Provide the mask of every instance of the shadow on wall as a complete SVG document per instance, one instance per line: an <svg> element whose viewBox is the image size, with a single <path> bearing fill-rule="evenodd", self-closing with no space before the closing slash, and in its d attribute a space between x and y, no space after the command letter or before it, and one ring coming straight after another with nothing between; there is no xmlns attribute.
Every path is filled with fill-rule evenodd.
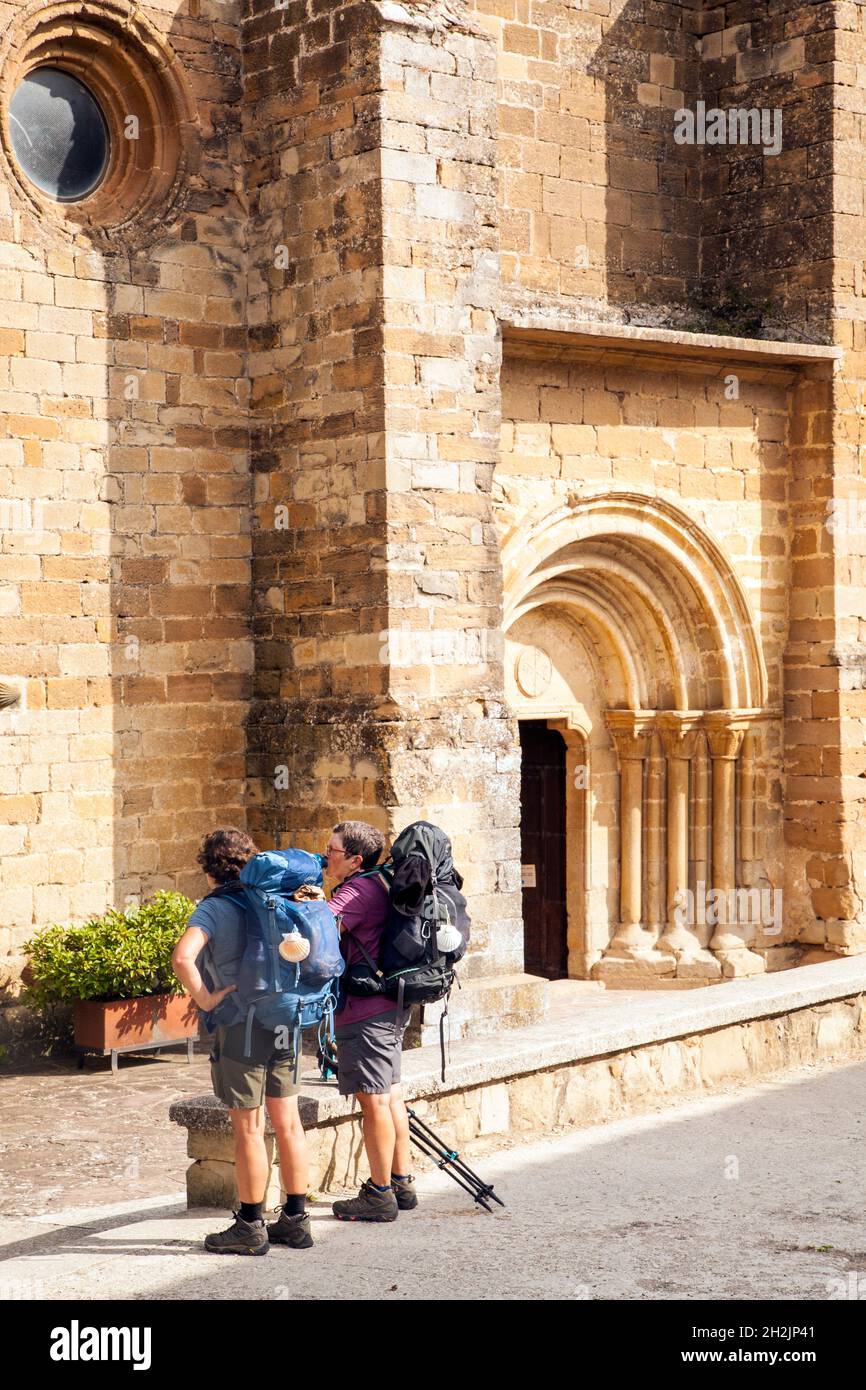
<svg viewBox="0 0 866 1390"><path fill-rule="evenodd" d="M114 719L114 892L117 905L149 896L159 888L176 888L197 899L206 889L195 859L202 836L217 824L246 825L245 722L253 682L247 338L247 230L241 121L240 11L231 5L224 17L176 15L165 37L177 70L174 85L188 94L189 111L142 111L142 125L154 115L153 160L170 148L176 132L161 130L160 119L182 126L180 187L171 195L168 218L149 237L134 234L105 260L107 311L97 329L109 339L107 498L111 535L111 667Z"/></svg>
<svg viewBox="0 0 866 1390"><path fill-rule="evenodd" d="M631 321L742 336L830 341L832 226L831 172L824 154L832 142L832 87L814 82L815 68L804 71L810 43L826 40L833 18L809 4L788 6L783 14L768 0L749 6L749 23L728 23L730 6L715 2L644 5L643 0L626 0L587 69L605 87L608 182L606 193L606 258L608 303L622 306Z"/></svg>

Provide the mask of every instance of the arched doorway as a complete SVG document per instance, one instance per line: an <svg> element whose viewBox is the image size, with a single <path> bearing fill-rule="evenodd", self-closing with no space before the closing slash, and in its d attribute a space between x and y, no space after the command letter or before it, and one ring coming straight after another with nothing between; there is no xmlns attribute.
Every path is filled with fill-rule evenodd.
<svg viewBox="0 0 866 1390"><path fill-rule="evenodd" d="M624 493L573 500L506 542L504 553L506 588L506 690L521 723L571 732L577 771L583 765L584 783L565 772L565 876L569 975L602 977L609 985L672 979L700 981L764 970L762 925L738 917L737 900L745 887L769 882L755 845L755 768L762 755L762 731L780 714L767 708L767 677L749 603L737 577L713 540L679 509L659 499ZM733 903L717 920L693 904L709 891ZM558 883L558 849L531 829L537 854L549 848L556 865L550 873L537 863L535 873ZM527 956L551 969L550 959L527 940ZM523 757L535 757L525 735Z"/></svg>

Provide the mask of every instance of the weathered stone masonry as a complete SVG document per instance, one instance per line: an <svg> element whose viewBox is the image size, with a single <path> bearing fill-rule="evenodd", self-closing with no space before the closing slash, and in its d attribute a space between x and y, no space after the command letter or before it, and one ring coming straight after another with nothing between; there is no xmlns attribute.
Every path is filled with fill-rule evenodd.
<svg viewBox="0 0 866 1390"><path fill-rule="evenodd" d="M570 772L591 765L590 791L569 799L569 972L681 984L863 949L862 551L863 7L850 3L649 3L644 0L454 0L263 4L57 4L1 4L0 415L0 676L20 684L22 701L0 715L0 946L13 999L22 943L35 925L87 915L166 885L199 891L193 852L213 822L246 820L264 845L291 839L315 848L338 815L363 815L389 830L422 813L449 826L472 901L475 936L461 1011L480 1025L533 1018L543 1005L543 983L522 974L518 718L546 720L566 738ZM23 70L47 62L88 62L107 111L134 103L144 132L135 151L122 146L95 199L58 208L15 169L5 112ZM783 932L683 939L671 921L671 889L704 875L784 891ZM697 102L783 110L783 152L674 143L674 111ZM536 676L520 685L521 652Z"/></svg>

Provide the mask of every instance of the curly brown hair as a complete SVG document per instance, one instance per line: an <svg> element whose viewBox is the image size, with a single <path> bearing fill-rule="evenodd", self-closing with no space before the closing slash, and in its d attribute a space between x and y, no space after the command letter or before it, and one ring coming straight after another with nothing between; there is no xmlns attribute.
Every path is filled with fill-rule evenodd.
<svg viewBox="0 0 866 1390"><path fill-rule="evenodd" d="M203 871L220 885L238 879L242 869L249 859L258 852L255 844L247 833L234 827L220 827L211 832L204 838L197 860Z"/></svg>

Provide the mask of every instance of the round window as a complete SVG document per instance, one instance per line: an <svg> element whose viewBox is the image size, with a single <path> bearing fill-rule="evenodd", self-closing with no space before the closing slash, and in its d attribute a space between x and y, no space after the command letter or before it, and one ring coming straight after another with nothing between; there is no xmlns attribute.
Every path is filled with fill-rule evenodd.
<svg viewBox="0 0 866 1390"><path fill-rule="evenodd" d="M27 177L41 190L57 201L71 202L83 199L98 186L107 168L110 148L108 128L100 106L88 88L71 74L60 69L46 66L30 71L15 90L9 108L10 136L16 158Z"/></svg>

